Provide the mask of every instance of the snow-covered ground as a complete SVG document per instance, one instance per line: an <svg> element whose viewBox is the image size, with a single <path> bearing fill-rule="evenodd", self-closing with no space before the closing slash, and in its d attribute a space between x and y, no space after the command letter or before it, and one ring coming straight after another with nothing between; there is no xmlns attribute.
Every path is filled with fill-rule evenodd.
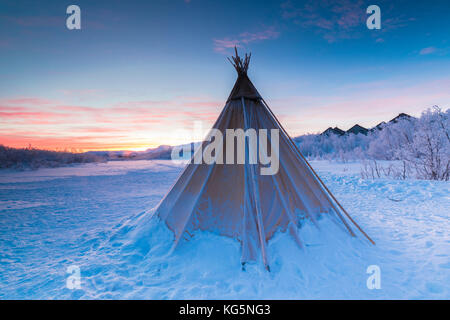
<svg viewBox="0 0 450 320"><path fill-rule="evenodd" d="M360 179L360 165L356 163L339 164L320 161L311 162L325 182L348 211L376 242L373 247L361 238L350 238L342 228L325 218L320 221L320 230L307 224L300 233L307 247L300 250L288 234L278 234L269 243L270 274L259 264L249 264L245 271L241 271L238 241L208 233L197 233L190 242L182 243L172 254L168 255L173 235L155 219L150 219L151 210L169 189L183 168L168 161L154 161L114 162L23 172L0 170L0 299L110 299L181 299L185 298L238 299L371 299L450 299L450 183L433 181L365 180ZM381 272L381 289L368 290L366 283L369 276L366 271L370 265L378 265ZM78 266L81 271L81 289L67 289L66 284L69 266Z"/></svg>

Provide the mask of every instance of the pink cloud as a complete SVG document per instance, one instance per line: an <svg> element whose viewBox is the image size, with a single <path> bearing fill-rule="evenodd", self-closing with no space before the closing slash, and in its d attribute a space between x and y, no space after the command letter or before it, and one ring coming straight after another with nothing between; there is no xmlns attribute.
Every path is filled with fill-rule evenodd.
<svg viewBox="0 0 450 320"><path fill-rule="evenodd" d="M174 144L188 142L189 136L183 136L174 140L171 134L174 130L181 129L191 132L195 121L201 121L206 129L210 127L219 114L225 102L213 99L209 96L178 96L164 100L151 100L123 101L101 108L92 106L68 104L63 101L31 97L16 97L0 100L0 143L16 147L25 147L31 144L35 147L53 149L75 148L84 150L145 148L162 144Z"/></svg>
<svg viewBox="0 0 450 320"><path fill-rule="evenodd" d="M72 129L72 132L80 132L84 134L89 134L96 133L94 134L103 133L107 133L111 134L118 133L125 133L129 131L129 129L125 128L118 128L104 127L100 127L82 126L84 127L80 127Z"/></svg>
<svg viewBox="0 0 450 320"><path fill-rule="evenodd" d="M296 24L321 36L330 43L345 39L353 39L361 37L363 33L360 31L365 27L367 16L366 9L368 4L362 0L309 0L301 6L294 5L291 1L284 2L281 6L283 18ZM392 18L383 18L381 31L385 32L406 26L415 19L402 16L397 16ZM383 7L383 15L388 14L391 9Z"/></svg>
<svg viewBox="0 0 450 320"><path fill-rule="evenodd" d="M11 16L2 16L2 18L9 22L20 26L27 27L40 27L53 26L51 27L58 26L64 26L65 16L61 15L62 16L23 16L19 17Z"/></svg>
<svg viewBox="0 0 450 320"><path fill-rule="evenodd" d="M390 18L383 19L382 22L382 27L380 31L385 32L393 30L400 28L406 27L408 26L410 22L415 21L415 18L411 17L407 18L403 15L402 16L398 16Z"/></svg>
<svg viewBox="0 0 450 320"><path fill-rule="evenodd" d="M196 108L215 107L220 106L224 103L221 101L213 100L209 97L194 97L190 96L186 97L179 96L168 100L149 100L133 101L121 102L114 105L115 111L132 112L134 111L130 109L139 110L149 110L150 108L153 110L158 110L154 107L163 107L159 109L162 112L171 110L167 108L177 108L177 110L184 107L187 108Z"/></svg>
<svg viewBox="0 0 450 320"><path fill-rule="evenodd" d="M68 137L58 136L39 136L35 134L33 135L4 135L0 136L0 144L13 147L20 148L27 147L29 144L33 147L44 149L57 150L83 151L92 150L124 149L136 147L140 147L140 145L129 141L125 137L115 136L108 139L103 137L103 140L99 140L97 136L72 136Z"/></svg>
<svg viewBox="0 0 450 320"><path fill-rule="evenodd" d="M88 150L103 149L124 149L148 147L155 146L162 143L178 143L170 140L170 132L178 128L185 128L190 131L194 121L202 120L210 124L218 115L224 102L218 102L207 96L194 96L182 97L178 96L167 100L148 100L119 102L108 108L97 108L89 106L66 104L60 101L31 97L19 97L0 100L0 143L15 147L26 147L29 143L36 147L53 149L72 148Z"/></svg>
<svg viewBox="0 0 450 320"><path fill-rule="evenodd" d="M90 113L100 112L100 110L91 107L71 105L66 105L59 101L50 99L30 97L17 97L19 98L1 99L0 102L0 121L3 125L8 124L9 126L20 125L39 125L52 124L56 125L68 123L69 124L75 121L79 121L80 117L84 116Z"/></svg>
<svg viewBox="0 0 450 320"><path fill-rule="evenodd" d="M6 123L34 125L53 124L57 124L66 119L71 119L70 115L51 112L44 112L38 111L34 112L29 111L25 112L0 112L0 123Z"/></svg>
<svg viewBox="0 0 450 320"><path fill-rule="evenodd" d="M309 0L301 7L294 6L290 1L286 2L281 5L283 11L282 15L286 20L290 20L306 29L311 29L316 33L320 35L329 42L334 42L341 39L349 39L357 36L358 32L356 32L357 26L365 24L366 14L363 0L352 1L348 0L342 0L334 1L328 0L316 1Z"/></svg>
<svg viewBox="0 0 450 320"><path fill-rule="evenodd" d="M254 33L246 32L240 34L240 41L243 43L248 43L256 41L260 41L274 39L278 38L278 37L280 33L272 28L269 28L263 31Z"/></svg>
<svg viewBox="0 0 450 320"><path fill-rule="evenodd" d="M115 106L118 110L122 108L124 110L128 110L131 108L149 107L162 106L173 106L177 105L177 101L163 100L142 100L140 101L130 101L117 103Z"/></svg>
<svg viewBox="0 0 450 320"><path fill-rule="evenodd" d="M419 53L421 55L426 55L435 53L437 50L437 48L433 47L427 47L422 49L421 49Z"/></svg>
<svg viewBox="0 0 450 320"><path fill-rule="evenodd" d="M241 47L240 41L239 40L221 39L214 39L214 51L220 53L228 53L228 49L236 47Z"/></svg>
<svg viewBox="0 0 450 320"><path fill-rule="evenodd" d="M253 42L256 42L275 39L279 37L280 33L271 27L262 31L256 32L244 32L240 34L236 38L232 39L228 38L222 39L214 39L214 51L220 53L225 54L229 54L230 49L236 47L243 47L243 46Z"/></svg>
<svg viewBox="0 0 450 320"><path fill-rule="evenodd" d="M24 112L28 110L26 107L20 106L10 106L0 105L0 112L10 113L13 112Z"/></svg>
<svg viewBox="0 0 450 320"><path fill-rule="evenodd" d="M61 102L55 100L38 98L32 97L22 97L20 98L8 99L4 99L0 100L0 104L4 104L9 105L7 104L19 105L17 104L24 105L28 105L37 106L48 105L57 104Z"/></svg>
<svg viewBox="0 0 450 320"><path fill-rule="evenodd" d="M100 109L86 106L68 105L57 105L59 106L55 106L55 109L62 111L76 112L79 113L99 113L103 111Z"/></svg>
<svg viewBox="0 0 450 320"><path fill-rule="evenodd" d="M101 97L103 96L103 92L102 90L92 89L76 89L78 90L72 89L64 89L60 91L64 94L64 95L73 97L77 97L82 99L94 97Z"/></svg>

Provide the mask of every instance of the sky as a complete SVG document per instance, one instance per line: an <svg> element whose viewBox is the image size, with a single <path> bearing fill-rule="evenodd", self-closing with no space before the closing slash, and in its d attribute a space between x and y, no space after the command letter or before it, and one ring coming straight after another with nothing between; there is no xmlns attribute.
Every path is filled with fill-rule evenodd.
<svg viewBox="0 0 450 320"><path fill-rule="evenodd" d="M236 78L236 73L226 58L232 54L235 45L240 53L252 52L249 77L291 136L320 132L333 125L345 130L357 123L368 128L403 112L416 116L436 104L446 110L450 104L450 1L356 0L251 1L175 0L129 1L47 0L32 1L14 0L0 0L0 144L15 147L32 147L56 150L142 150L164 144L172 145L190 142L195 136L193 129L200 124L205 131L212 125L222 109ZM70 30L66 27L67 7L74 4L81 8L81 30ZM381 12L381 29L369 30L366 25L368 5L379 5Z"/></svg>

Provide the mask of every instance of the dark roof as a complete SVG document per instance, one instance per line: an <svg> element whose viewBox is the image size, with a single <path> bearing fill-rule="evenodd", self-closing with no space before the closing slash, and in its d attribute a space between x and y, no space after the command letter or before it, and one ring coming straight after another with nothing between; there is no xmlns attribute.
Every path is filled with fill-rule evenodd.
<svg viewBox="0 0 450 320"><path fill-rule="evenodd" d="M366 135L368 135L367 134L369 130L357 124L348 130L347 129L347 133L360 134L360 133Z"/></svg>
<svg viewBox="0 0 450 320"><path fill-rule="evenodd" d="M404 113L400 113L400 114L388 122L392 123L396 123L400 120L404 120L404 119L408 120L413 119L415 118L409 115Z"/></svg>
<svg viewBox="0 0 450 320"><path fill-rule="evenodd" d="M328 135L335 134L340 136L341 135L345 134L345 131L341 130L340 128L336 127L335 128L329 127L329 128L325 130L322 134L323 135Z"/></svg>
<svg viewBox="0 0 450 320"><path fill-rule="evenodd" d="M245 97L244 98L256 100L261 99L261 97L257 90L252 83L245 72L241 74L240 73L232 90L228 99L228 101L237 99L241 99L241 97Z"/></svg>
<svg viewBox="0 0 450 320"><path fill-rule="evenodd" d="M321 133L321 135L326 135L331 136L329 135L334 134L340 136L346 134L346 133L361 134L367 135L369 131L373 132L377 130L381 130L385 127L387 123L383 121L378 124L370 129L367 129L357 124L352 127L348 130L344 131L337 127L332 128L332 127L327 128L326 130ZM416 118L405 113L400 113L400 114L396 116L396 117L389 121L389 123L397 123L398 121L406 119L407 120L411 120Z"/></svg>
<svg viewBox="0 0 450 320"><path fill-rule="evenodd" d="M383 121L381 122L369 130L369 131L382 130L386 124L387 123Z"/></svg>

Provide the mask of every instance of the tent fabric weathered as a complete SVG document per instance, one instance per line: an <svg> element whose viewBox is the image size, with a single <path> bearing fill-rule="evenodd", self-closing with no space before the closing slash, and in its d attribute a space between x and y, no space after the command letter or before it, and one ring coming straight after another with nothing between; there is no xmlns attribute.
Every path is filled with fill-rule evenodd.
<svg viewBox="0 0 450 320"><path fill-rule="evenodd" d="M347 213L337 201L300 152L251 82L247 75L249 57L246 56L247 66L239 66L240 57L236 54L234 64L238 72L238 78L225 106L213 127L225 135L226 129L267 129L268 140L272 139L271 129L279 129L279 171L272 175L259 175L262 164L252 164L247 161L243 164L196 164L191 160L169 192L160 203L155 213L175 234L174 248L183 239L189 239L196 230L205 230L237 239L241 244L241 263L257 260L260 256L268 269L269 263L266 246L271 237L278 231L290 233L301 248L303 244L300 231L302 225L308 221L317 225L321 215L329 215L344 226L352 236L355 236L354 227L372 241ZM223 160L227 157L226 139L223 139ZM202 143L203 149L210 142L208 137ZM266 147L258 143L258 148ZM235 156L237 144L234 144Z"/></svg>

